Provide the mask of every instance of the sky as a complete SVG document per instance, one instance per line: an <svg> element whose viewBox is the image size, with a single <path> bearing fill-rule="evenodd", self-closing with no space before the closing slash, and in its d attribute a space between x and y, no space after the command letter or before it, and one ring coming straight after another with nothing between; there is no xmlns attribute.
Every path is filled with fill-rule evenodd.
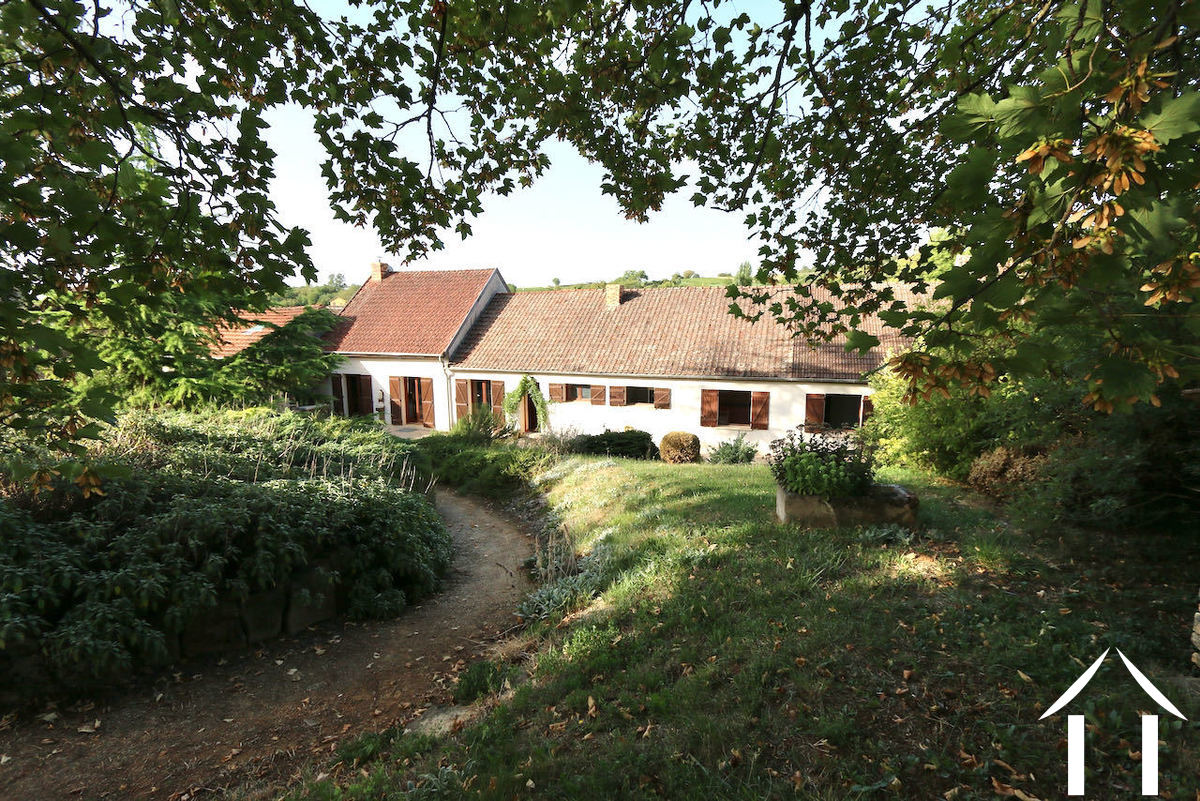
<svg viewBox="0 0 1200 801"><path fill-rule="evenodd" d="M600 193L602 169L579 156L571 146L553 142L547 150L553 166L531 187L504 197L492 195L484 199L484 213L473 221L474 234L464 241L451 230L442 235L446 248L410 266L414 268L499 268L506 280L519 286L546 286L556 277L566 284L617 277L628 269L644 269L653 280L691 269L705 276L734 271L743 260L757 265L756 248L742 222L744 215L695 208L688 199L691 189L675 194L644 225L624 219L613 198ZM360 283L368 273L370 263L380 258L397 268L402 265L398 258L385 252L375 231L335 221L320 170L322 151L312 130L311 116L301 108L287 107L270 113L268 139L277 154L271 194L282 223L307 229L313 242L309 252L322 280L340 272L349 283Z"/></svg>
<svg viewBox="0 0 1200 801"><path fill-rule="evenodd" d="M444 233L445 249L410 265L414 268L498 268L508 282L520 286L546 286L555 278L572 283L613 278L630 269L645 270L651 279L664 278L691 269L704 276L735 271L743 260L757 265L757 247L742 222L744 215L694 207L688 199L694 190L686 188L670 198L646 224L625 220L613 198L601 194L602 169L579 156L568 144L552 143L546 149L553 165L532 187L505 196L485 196L483 215L470 221L475 232L465 242L451 230ZM368 273L370 263L379 259L399 268L400 259L384 251L376 233L334 221L320 169L323 152L313 131L311 114L297 107L285 107L269 112L267 139L277 154L271 194L282 223L307 229L313 242L309 252L322 281L339 272L351 283L360 283ZM345 10L341 0L323 0L315 5L321 12L333 16Z"/></svg>

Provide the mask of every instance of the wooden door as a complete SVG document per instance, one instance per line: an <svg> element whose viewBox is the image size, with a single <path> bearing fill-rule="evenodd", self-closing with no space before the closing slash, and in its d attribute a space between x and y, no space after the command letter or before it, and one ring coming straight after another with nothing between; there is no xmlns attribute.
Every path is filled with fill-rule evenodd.
<svg viewBox="0 0 1200 801"><path fill-rule="evenodd" d="M421 415L420 419L423 426L427 428L435 428L433 382L432 378L421 378L419 381L419 395L421 406Z"/></svg>
<svg viewBox="0 0 1200 801"><path fill-rule="evenodd" d="M367 374L362 374L357 376L359 388L358 397L358 413L367 416L373 415L374 409L373 385L371 376Z"/></svg>

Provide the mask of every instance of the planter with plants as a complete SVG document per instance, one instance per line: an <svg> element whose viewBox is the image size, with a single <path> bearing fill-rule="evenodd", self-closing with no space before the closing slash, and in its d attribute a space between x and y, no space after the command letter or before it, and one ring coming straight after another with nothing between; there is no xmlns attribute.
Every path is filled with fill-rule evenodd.
<svg viewBox="0 0 1200 801"><path fill-rule="evenodd" d="M918 502L914 494L896 485L881 485L874 482L874 466L871 452L850 435L805 435L797 430L771 443L770 465L777 483L776 516L780 522L797 524L813 528L826 528L893 523L909 527L914 526Z"/></svg>

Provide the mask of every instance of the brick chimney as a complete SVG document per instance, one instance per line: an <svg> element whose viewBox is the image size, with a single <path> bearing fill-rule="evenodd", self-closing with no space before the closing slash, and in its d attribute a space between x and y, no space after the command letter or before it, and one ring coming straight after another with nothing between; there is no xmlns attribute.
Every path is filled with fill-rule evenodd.
<svg viewBox="0 0 1200 801"><path fill-rule="evenodd" d="M377 282L382 281L383 277L391 273L392 271L391 267L387 264L380 261L371 262L371 271L370 280Z"/></svg>
<svg viewBox="0 0 1200 801"><path fill-rule="evenodd" d="M605 309L615 309L622 303L622 294L623 288L621 284L608 283L605 288Z"/></svg>

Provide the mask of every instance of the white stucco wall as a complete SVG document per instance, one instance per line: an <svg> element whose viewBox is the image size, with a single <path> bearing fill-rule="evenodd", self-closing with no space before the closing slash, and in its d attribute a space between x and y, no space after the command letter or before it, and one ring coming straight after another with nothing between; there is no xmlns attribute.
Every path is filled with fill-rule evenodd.
<svg viewBox="0 0 1200 801"><path fill-rule="evenodd" d="M805 395L809 393L867 395L872 393L867 384L823 383L747 380L669 379L649 377L556 375L533 373L543 394L549 399L549 384L603 384L606 388L606 404L601 406L582 401L549 404L551 430L593 434L630 427L649 432L658 443L667 432L682 431L696 434L706 449L745 432L747 440L759 444L760 453L765 454L770 441L803 424L805 412ZM701 389L770 392L769 429L752 430L747 426L704 427L700 425ZM651 404L614 407L608 404L607 388L612 386L644 386L670 388L671 392L671 409L657 409ZM523 374L454 369L452 379L504 380L506 391L512 391Z"/></svg>
<svg viewBox="0 0 1200 801"><path fill-rule="evenodd" d="M359 375L368 373L372 378L374 404L377 409L383 407L383 421L390 424L389 377L405 377L430 378L433 382L435 428L447 431L452 423L450 397L448 393L447 375L443 362L435 357L416 357L406 358L363 356L349 356L334 373ZM331 389L327 383L323 390L328 393ZM384 396L380 401L380 391Z"/></svg>

